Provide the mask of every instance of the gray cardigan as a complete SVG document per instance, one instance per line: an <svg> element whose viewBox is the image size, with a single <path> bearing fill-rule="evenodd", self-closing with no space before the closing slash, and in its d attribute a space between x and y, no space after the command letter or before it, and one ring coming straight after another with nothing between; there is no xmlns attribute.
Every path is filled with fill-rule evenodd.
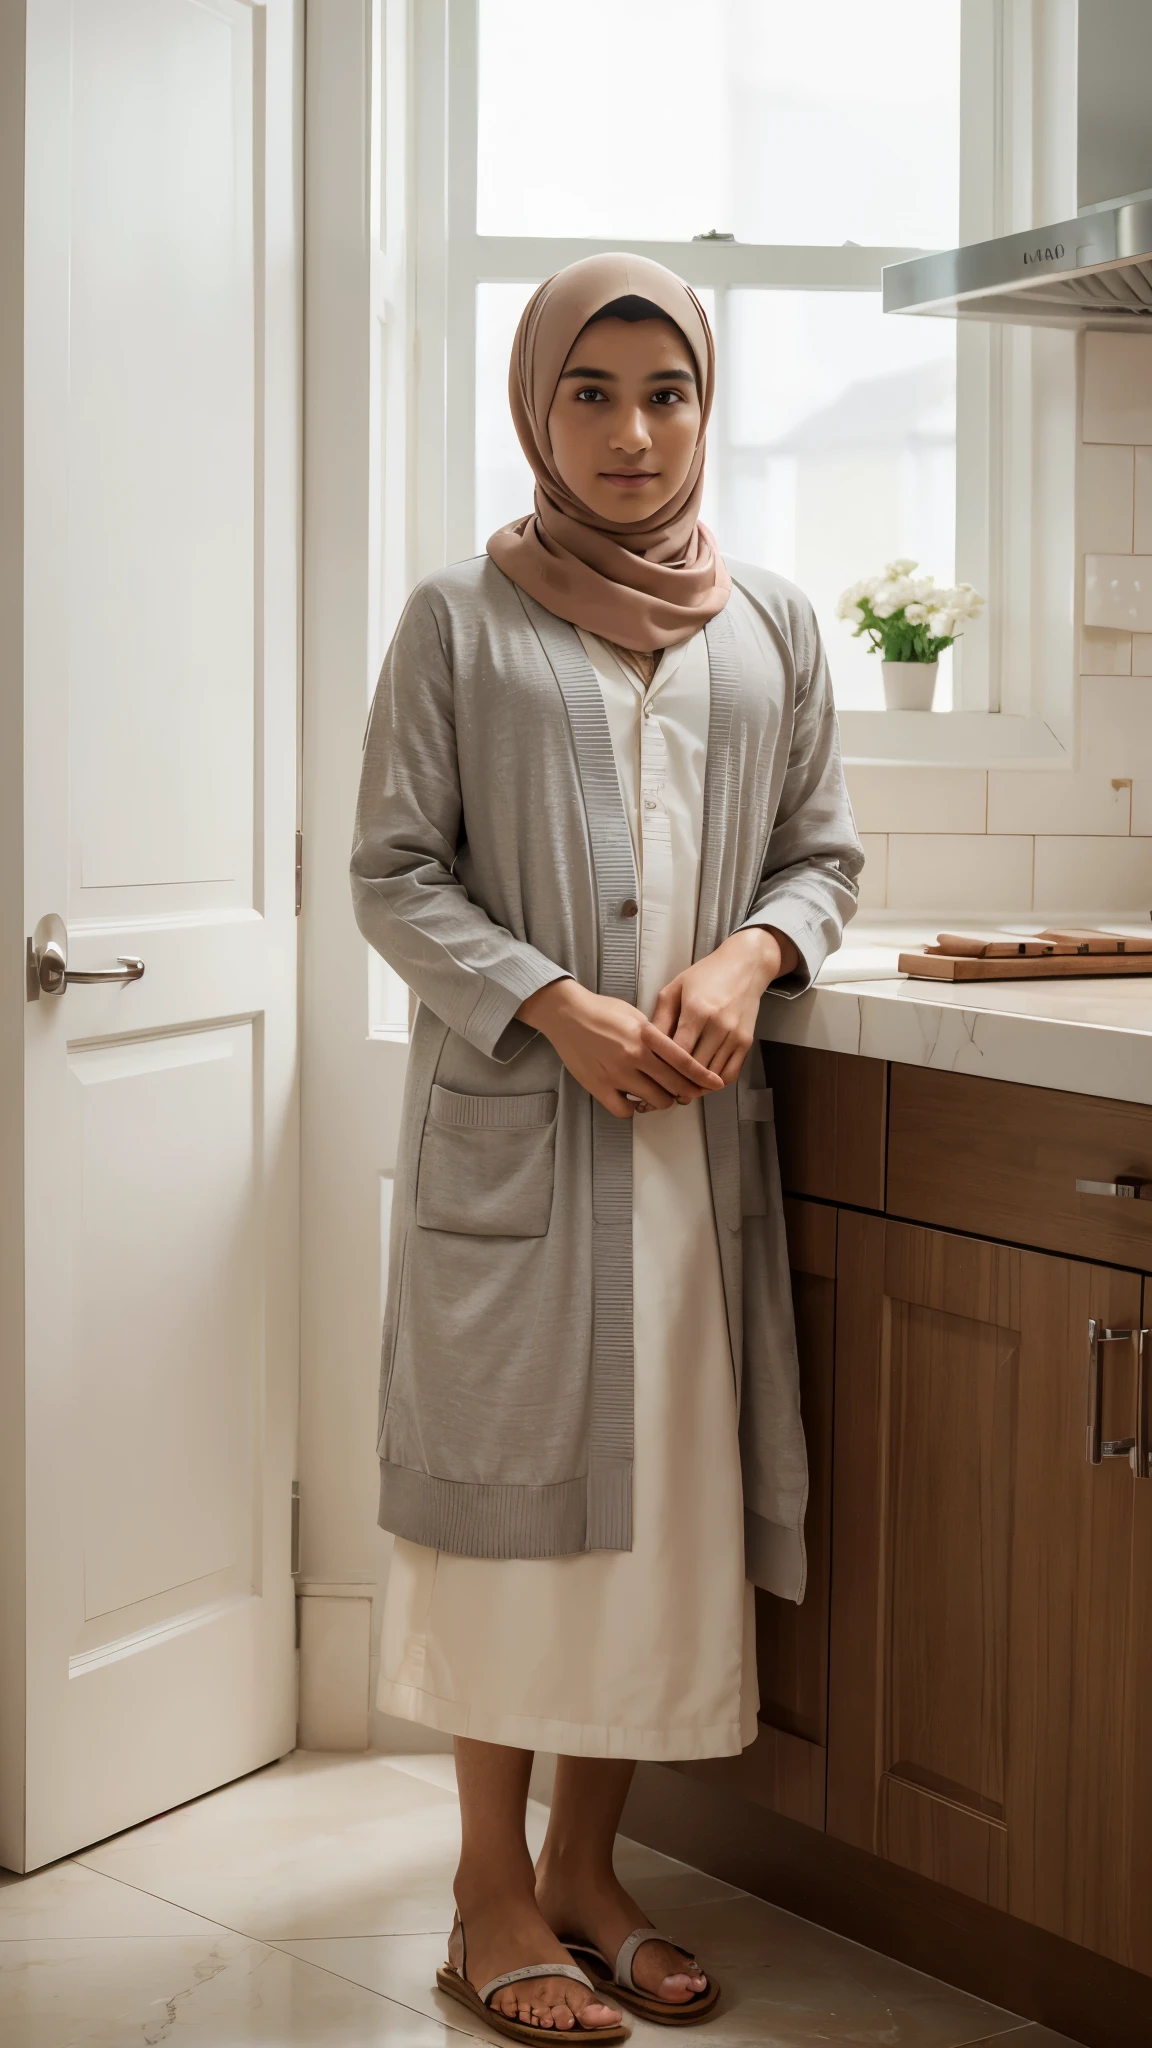
<svg viewBox="0 0 1152 2048"><path fill-rule="evenodd" d="M600 687L573 628L545 611L483 556L428 578L410 597L385 661L367 728L351 870L358 926L419 999L407 1073L393 1202L379 1425L382 1527L426 1545L473 1556L531 1558L630 1547L633 1431L632 1123L609 1116L566 1071L548 1041L514 1015L526 997L564 972L605 994L636 1001L637 920L621 909L639 890ZM738 927L769 923L795 940L801 968L773 993L804 990L853 913L862 857L843 780L828 672L811 606L793 586L760 569L734 567L732 599L707 628L711 695L695 957L703 957ZM807 1470L770 1094L753 1071L703 1102L708 1154L739 1400L748 1576L785 1597L802 1598Z"/></svg>

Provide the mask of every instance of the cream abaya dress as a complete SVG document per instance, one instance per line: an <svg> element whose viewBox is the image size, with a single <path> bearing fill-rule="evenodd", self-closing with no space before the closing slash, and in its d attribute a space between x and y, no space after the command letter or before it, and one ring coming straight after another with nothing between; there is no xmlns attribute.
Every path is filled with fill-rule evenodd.
<svg viewBox="0 0 1152 2048"><path fill-rule="evenodd" d="M633 1123L635 1421L633 1549L526 1561L465 1558L396 1539L384 1603L378 1704L382 1710L452 1734L556 1754L668 1760L735 1754L755 1738L757 1705L752 1588L744 1580L742 1496L734 1381L700 1105L636 1116ZM704 632L663 653L650 689L602 641L582 631L579 636L601 684L640 886L638 1005L649 1016L661 987L691 963L696 917L709 711L709 666Z"/></svg>

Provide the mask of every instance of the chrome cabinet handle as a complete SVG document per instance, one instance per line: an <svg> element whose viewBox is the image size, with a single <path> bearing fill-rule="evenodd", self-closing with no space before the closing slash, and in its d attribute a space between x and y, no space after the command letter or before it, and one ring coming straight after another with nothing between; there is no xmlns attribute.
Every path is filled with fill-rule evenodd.
<svg viewBox="0 0 1152 2048"><path fill-rule="evenodd" d="M1088 1395L1085 1457L1089 1465L1100 1465L1104 1459L1128 1456L1135 1477L1142 1478L1152 1476L1149 1469L1149 1364L1146 1328L1112 1328L1103 1326L1094 1318L1088 1318ZM1135 1431L1133 1436L1109 1440L1102 1439L1102 1426L1104 1362L1103 1346L1110 1343L1125 1343L1134 1345L1137 1381Z"/></svg>
<svg viewBox="0 0 1152 2048"><path fill-rule="evenodd" d="M1135 1432L1135 1441L1131 1454L1132 1469L1138 1479L1152 1478L1152 1446L1150 1442L1150 1375L1149 1346L1144 1342L1149 1332L1143 1331L1138 1335L1136 1364L1137 1372Z"/></svg>
<svg viewBox="0 0 1152 2048"><path fill-rule="evenodd" d="M1077 1178L1075 1182L1075 1191L1082 1194L1127 1199L1152 1199L1152 1180L1131 1176L1120 1176L1112 1182Z"/></svg>
<svg viewBox="0 0 1152 2048"><path fill-rule="evenodd" d="M119 956L119 967L93 970L73 970L67 966L67 930L62 920L53 913L40 920L32 938L28 940L27 991L29 1000L38 1000L41 993L52 995L62 993L70 983L125 983L138 980L145 974L145 962L133 956Z"/></svg>

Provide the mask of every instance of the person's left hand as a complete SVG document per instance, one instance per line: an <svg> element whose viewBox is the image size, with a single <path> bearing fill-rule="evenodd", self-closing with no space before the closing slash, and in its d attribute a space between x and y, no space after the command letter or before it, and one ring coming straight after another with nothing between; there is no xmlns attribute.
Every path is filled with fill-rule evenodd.
<svg viewBox="0 0 1152 2048"><path fill-rule="evenodd" d="M798 961L797 948L787 937L764 926L737 931L708 956L692 965L661 989L650 1021L727 1084L736 1081L752 1043L761 996L772 981L793 971Z"/></svg>

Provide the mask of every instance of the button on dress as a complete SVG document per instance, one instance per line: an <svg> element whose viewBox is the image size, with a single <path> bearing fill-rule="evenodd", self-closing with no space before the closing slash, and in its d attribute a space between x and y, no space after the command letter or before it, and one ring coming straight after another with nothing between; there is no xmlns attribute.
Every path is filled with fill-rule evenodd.
<svg viewBox="0 0 1152 2048"><path fill-rule="evenodd" d="M671 1761L736 1753L755 1738L757 1706L753 1594L744 1577L743 1512L735 1387L700 1103L633 1120L634 1390L633 1544L630 1552L596 1551L550 1559L471 1559L396 1539L384 1601L378 1704L383 1711L450 1733L549 1753ZM602 640L581 630L579 637L600 682L638 878L638 1005L650 1016L660 989L691 963L696 922L709 713L709 662L703 632L664 652L649 688Z"/></svg>

